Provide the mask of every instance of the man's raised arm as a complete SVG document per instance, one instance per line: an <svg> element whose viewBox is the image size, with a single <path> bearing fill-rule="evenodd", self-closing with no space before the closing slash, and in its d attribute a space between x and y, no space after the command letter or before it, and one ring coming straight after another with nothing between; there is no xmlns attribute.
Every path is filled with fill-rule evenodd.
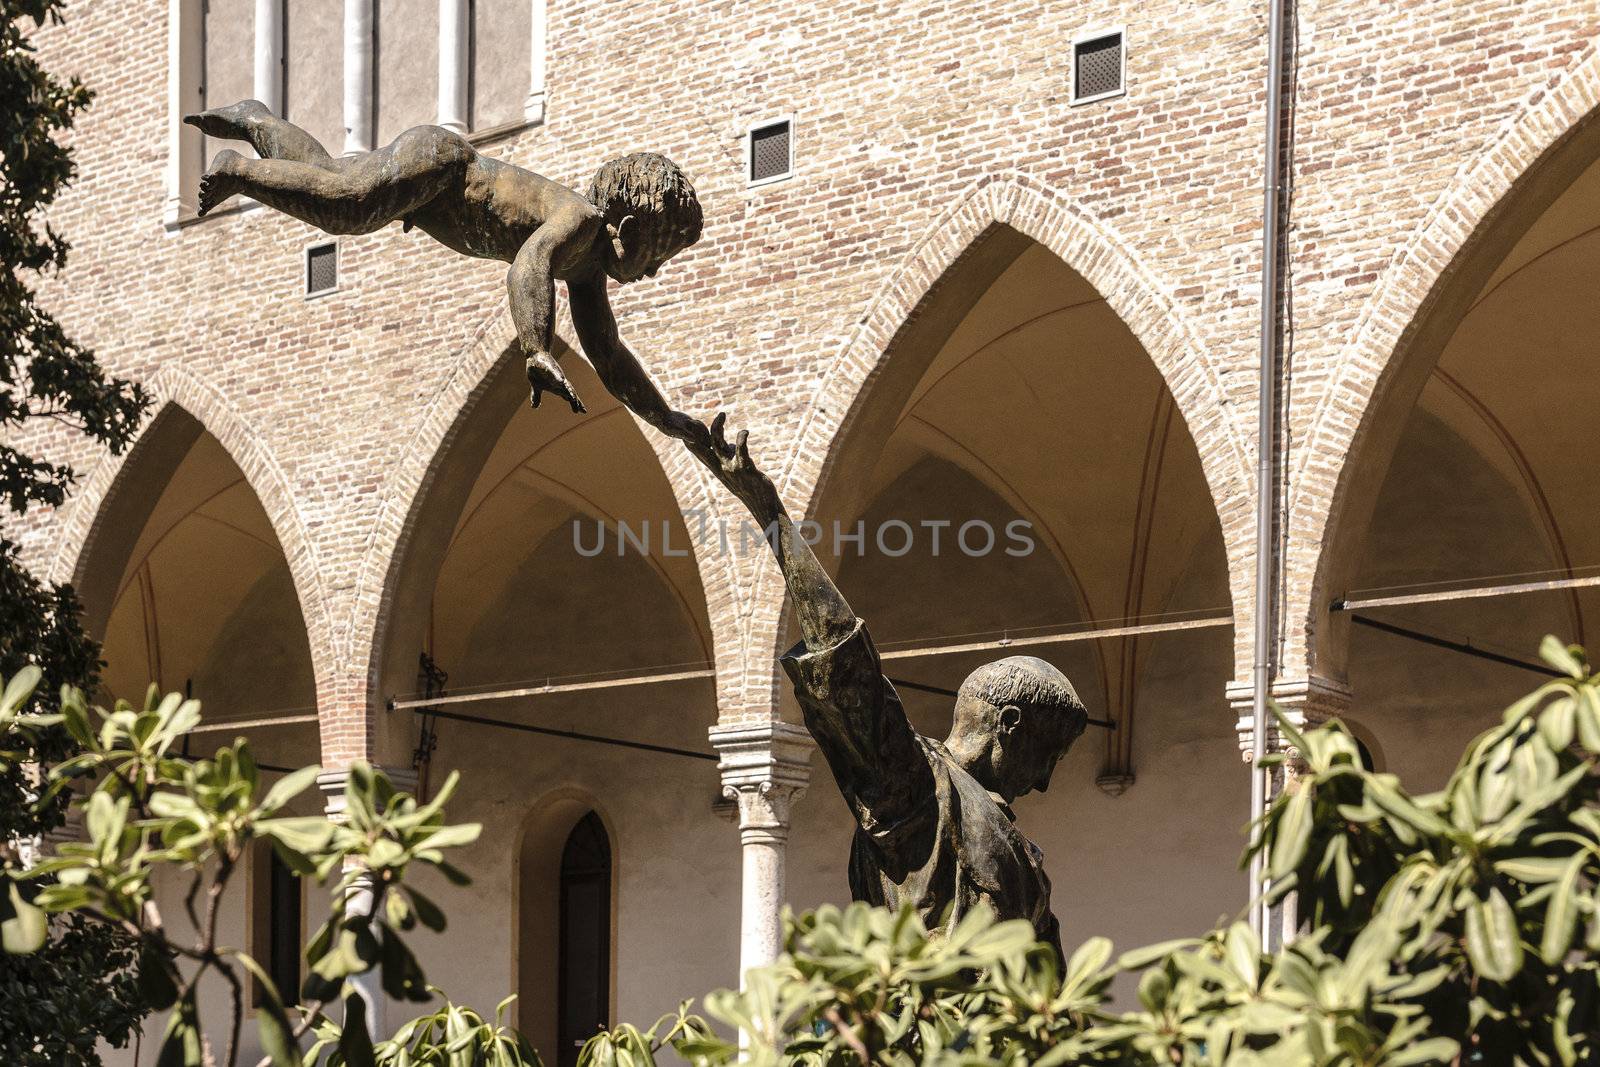
<svg viewBox="0 0 1600 1067"><path fill-rule="evenodd" d="M713 454L701 457L768 534L803 633L805 652L783 658L806 715L806 724L825 756L858 823L877 847L905 856L925 856L932 826L926 819L936 795L935 778L894 688L883 675L881 662L868 634L787 513L771 480L754 465L748 452L748 434L742 431L731 448L724 435L725 416L718 414L710 429Z"/></svg>
<svg viewBox="0 0 1600 1067"><path fill-rule="evenodd" d="M743 502L760 528L771 535L771 546L785 579L808 648L815 650L833 647L851 635L856 626L856 616L787 513L771 480L753 464L748 449L748 431L741 431L731 447L724 436L725 414L717 415L710 430L714 455L700 457L728 490Z"/></svg>

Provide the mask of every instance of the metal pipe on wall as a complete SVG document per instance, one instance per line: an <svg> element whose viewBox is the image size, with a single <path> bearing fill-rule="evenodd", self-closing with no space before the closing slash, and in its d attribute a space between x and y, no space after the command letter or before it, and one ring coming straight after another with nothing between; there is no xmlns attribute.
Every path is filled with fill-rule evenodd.
<svg viewBox="0 0 1600 1067"><path fill-rule="evenodd" d="M1273 671L1276 565L1275 465L1279 309L1278 280L1281 240L1280 226L1281 134L1285 0L1270 0L1268 18L1268 74L1263 185L1263 222L1258 393L1256 555L1253 628L1251 810L1252 824L1265 809L1270 794L1269 779L1261 766L1267 753L1266 726ZM1250 865L1250 891L1253 899L1261 890L1264 863L1258 853ZM1264 902L1250 909L1251 925L1258 935L1267 930L1268 909Z"/></svg>

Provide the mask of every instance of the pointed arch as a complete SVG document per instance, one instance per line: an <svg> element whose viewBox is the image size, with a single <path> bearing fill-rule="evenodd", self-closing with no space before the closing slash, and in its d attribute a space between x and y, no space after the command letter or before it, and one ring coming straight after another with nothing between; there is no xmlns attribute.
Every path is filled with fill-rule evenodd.
<svg viewBox="0 0 1600 1067"><path fill-rule="evenodd" d="M156 409L132 446L120 456L105 455L84 479L63 514L55 552L48 570L52 581L74 583L83 599L89 632L101 633L112 606L117 578L160 495L143 493L134 481L165 483L202 432L209 432L229 455L266 513L289 568L310 648L319 707L336 685L332 618L316 550L295 504L289 480L258 432L220 390L170 363L142 381ZM138 479L126 477L136 470L151 477Z"/></svg>
<svg viewBox="0 0 1600 1067"><path fill-rule="evenodd" d="M1026 246L1034 242L1049 250L1097 291L1145 349L1168 388L1197 445L1206 482L1223 526L1239 543L1226 546L1234 600L1248 588L1248 544L1238 539L1248 533L1252 473L1249 444L1229 412L1220 378L1182 304L1115 230L1054 190L1018 173L984 178L939 218L913 247L852 328L802 418L778 483L792 510L814 517L822 487L830 482L847 438L865 432L867 401L893 371L895 353L948 332ZM721 664L769 662L776 649L783 602L781 579L773 567L760 567L747 588L720 589L707 580L707 599L729 598L750 621L740 654L719 656L719 700L724 710L770 706L776 677L755 669L723 670Z"/></svg>
<svg viewBox="0 0 1600 1067"><path fill-rule="evenodd" d="M1295 517L1293 537L1320 546L1315 567L1291 570L1285 592L1285 617L1304 621L1304 646L1289 648L1289 656L1304 656L1306 670L1339 670L1337 642L1345 630L1325 624L1326 605L1342 591L1359 562L1359 545L1403 424L1451 336L1500 261L1580 172L1600 158L1600 44L1593 44L1555 85L1534 95L1526 108L1507 121L1486 149L1461 167L1409 241L1397 253L1360 313L1354 338L1339 356L1335 378L1317 405L1293 478L1287 513ZM1290 625L1291 638L1301 629Z"/></svg>
<svg viewBox="0 0 1600 1067"><path fill-rule="evenodd" d="M429 402L384 481L383 497L359 570L351 614L340 632L340 646L356 675L350 679L348 702L368 715L355 750L341 755L374 757L379 739L370 709L379 708L389 693L402 690L415 665L387 662L393 621L425 615L435 575L449 545L456 518L467 501L481 468L518 406L528 403L524 364L503 302L454 360L450 372ZM687 515L706 507L710 483L699 476L691 455L629 414L629 418L653 451L680 510ZM705 584L705 571L720 565L717 557L692 545ZM717 628L718 616L711 612L711 627Z"/></svg>

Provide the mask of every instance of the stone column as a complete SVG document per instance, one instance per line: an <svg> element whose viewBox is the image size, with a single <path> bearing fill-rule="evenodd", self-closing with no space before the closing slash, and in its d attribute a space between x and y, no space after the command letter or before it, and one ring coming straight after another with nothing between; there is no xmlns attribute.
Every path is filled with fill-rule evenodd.
<svg viewBox="0 0 1600 1067"><path fill-rule="evenodd" d="M1351 690L1342 682L1317 676L1278 679L1273 683L1270 696L1296 729L1304 731L1347 713L1351 705ZM1298 763L1300 754L1287 748L1274 720L1268 724L1266 752L1272 753L1284 752L1288 758L1267 782L1266 799L1268 805L1286 789L1292 789L1303 765ZM1228 700L1235 713L1242 758L1247 764L1253 761L1253 687L1250 681L1230 683L1227 689ZM1273 913L1263 915L1261 927L1268 950L1274 950L1293 939L1298 929L1297 901L1292 894ZM1248 817L1252 823L1261 812L1251 811Z"/></svg>
<svg viewBox="0 0 1600 1067"><path fill-rule="evenodd" d="M464 136L469 130L470 38L470 9L468 0L439 0L439 55L437 109L437 125Z"/></svg>
<svg viewBox="0 0 1600 1067"><path fill-rule="evenodd" d="M725 797L737 803L743 862L742 869L740 976L777 958L781 948L780 912L786 899L785 865L791 805L804 791L810 781L809 761L814 744L805 729L778 721L744 726L717 727L710 730L710 740L722 756L719 764Z"/></svg>
<svg viewBox="0 0 1600 1067"><path fill-rule="evenodd" d="M524 116L527 122L536 124L544 121L546 106L546 52L547 30L547 0L529 0L531 7L530 79L529 93L524 102Z"/></svg>
<svg viewBox="0 0 1600 1067"><path fill-rule="evenodd" d="M374 0L344 0L343 53L343 113L346 135L343 153L347 155L372 150L374 139L375 111L373 97L374 73Z"/></svg>
<svg viewBox="0 0 1600 1067"><path fill-rule="evenodd" d="M255 24L253 89L255 98L266 104L275 116L284 117L284 11L287 0L255 0Z"/></svg>
<svg viewBox="0 0 1600 1067"><path fill-rule="evenodd" d="M366 1021L368 1032L375 1041L385 1039L391 1032L387 1016L388 1000L382 989L380 971L375 968L351 980L361 994L366 1007ZM317 784L325 799L325 811L330 819L337 821L344 819L346 807L344 793L348 770L325 771L317 776ZM374 881L368 874L358 874L346 893L346 912L348 916L372 917L380 903L376 897ZM412 769L381 768L398 790L415 792L417 777Z"/></svg>
<svg viewBox="0 0 1600 1067"><path fill-rule="evenodd" d="M169 0L167 33L168 87L166 198L162 219L168 232L175 232L181 222L193 216L200 172L203 137L200 131L181 122L183 115L202 109L201 80L204 46L201 0Z"/></svg>

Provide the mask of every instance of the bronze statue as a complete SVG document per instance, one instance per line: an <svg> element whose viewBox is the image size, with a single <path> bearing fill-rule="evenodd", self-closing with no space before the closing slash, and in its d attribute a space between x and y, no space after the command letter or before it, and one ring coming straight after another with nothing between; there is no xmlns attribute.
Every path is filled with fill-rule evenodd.
<svg viewBox="0 0 1600 1067"><path fill-rule="evenodd" d="M1088 725L1087 712L1068 679L1052 665L1031 656L1009 657L978 668L963 682L956 699L952 730L943 744L915 733L893 685L885 678L872 640L787 513L771 480L752 463L745 431L731 448L724 437L725 416L719 414L711 425L712 451L693 450L768 533L802 630L802 641L781 658L814 736L857 823L848 871L853 898L892 908L911 901L931 929L952 926L978 902L988 903L1002 918L1027 918L1040 938L1061 951L1059 928L1050 906L1050 886L1040 850L1015 827L1010 803L1023 794L1047 788L1055 766Z"/></svg>
<svg viewBox="0 0 1600 1067"><path fill-rule="evenodd" d="M464 137L435 125L410 128L383 149L335 158L308 132L276 116L260 101L249 100L187 116L184 121L213 137L248 141L261 158L251 160L230 149L218 153L200 182L199 214L204 215L233 194L242 194L333 234L368 233L398 219L407 231L414 226L461 254L511 263L507 279L511 313L524 354L535 408L546 390L567 400L576 413L585 409L551 353L556 278L567 282L571 314L583 349L607 389L653 427L689 442L702 456L710 446L706 425L670 408L635 357L620 341L607 294L607 275L622 284L653 276L670 257L699 240L703 215L692 184L676 165L662 156L640 152L602 165L586 198L535 173L478 153Z"/></svg>

